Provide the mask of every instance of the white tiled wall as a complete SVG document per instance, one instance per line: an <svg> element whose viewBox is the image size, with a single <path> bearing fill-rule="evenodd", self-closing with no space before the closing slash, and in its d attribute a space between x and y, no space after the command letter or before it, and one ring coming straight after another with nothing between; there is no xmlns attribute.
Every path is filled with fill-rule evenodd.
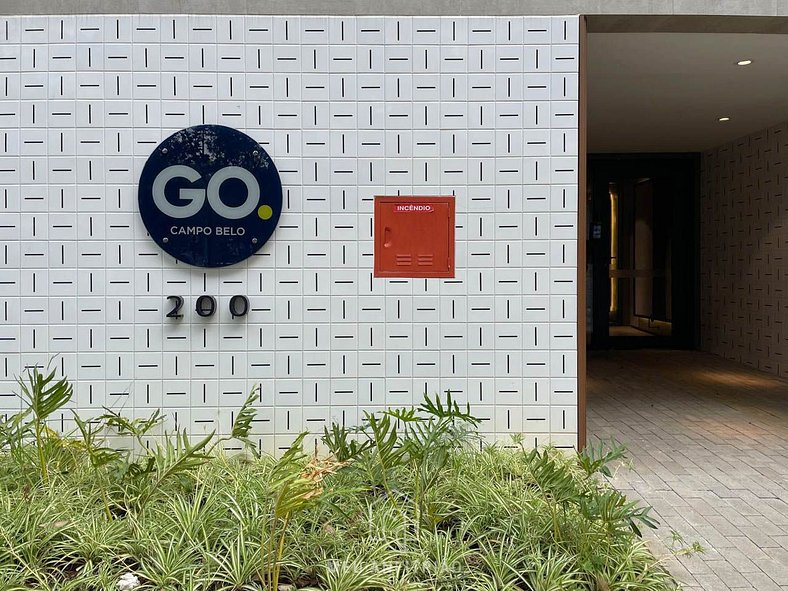
<svg viewBox="0 0 788 591"><path fill-rule="evenodd" d="M87 417L105 406L138 416L163 406L173 427L228 431L233 413L255 383L262 386L257 434L266 449L284 446L301 430L320 432L329 421L356 423L365 409L412 404L426 392L451 390L458 399L470 401L491 438L524 431L528 444L574 445L577 427L576 262L578 106L578 18L235 17L146 15L0 18L0 410L18 409L13 379L28 365L54 363L76 382L76 405ZM136 205L136 181L148 155L161 140L183 127L214 122L239 129L257 139L273 157L284 183L284 212L272 240L244 264L219 270L192 269L169 258L146 236ZM372 279L372 196L385 194L457 195L456 279L406 280ZM248 295L253 309L245 319L231 319L226 305L233 294ZM191 311L200 294L218 296L217 316L204 320ZM186 297L184 319L165 319L167 294ZM68 431L70 413L54 425Z"/></svg>

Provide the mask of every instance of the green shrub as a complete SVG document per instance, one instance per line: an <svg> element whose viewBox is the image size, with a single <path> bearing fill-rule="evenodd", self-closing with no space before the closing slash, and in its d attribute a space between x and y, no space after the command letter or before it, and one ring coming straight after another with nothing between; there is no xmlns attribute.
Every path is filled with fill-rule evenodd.
<svg viewBox="0 0 788 591"><path fill-rule="evenodd" d="M323 459L302 450L303 436L279 459L257 454L249 438L257 393L252 393L237 416L231 437L246 444L246 452L230 457L220 450L225 439L211 435L195 441L185 431L161 436L159 446L142 445L162 423L162 414L132 420L111 412L90 421L76 416L75 437L61 437L46 427L46 418L71 398L70 385L32 371L21 392L29 407L0 426L0 590L116 591L120 577L137 577L139 591L255 591L291 588L342 591L387 590L490 591L667 591L678 587L641 539L641 526L655 527L648 508L628 501L602 478L625 451L618 446L595 445L581 454L481 445L472 411L447 397L426 397L420 407L367 414L361 426L349 430L333 424L322 436L327 452ZM117 451L106 445L107 436L126 435L138 443L134 451Z"/></svg>

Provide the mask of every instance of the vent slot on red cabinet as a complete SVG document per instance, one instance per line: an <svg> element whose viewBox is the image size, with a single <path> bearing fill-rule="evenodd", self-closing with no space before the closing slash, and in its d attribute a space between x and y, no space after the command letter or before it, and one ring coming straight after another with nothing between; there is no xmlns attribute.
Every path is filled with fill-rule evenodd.
<svg viewBox="0 0 788 591"><path fill-rule="evenodd" d="M427 197L379 196L375 198L374 217L374 277L406 277L421 278L430 277L443 278L454 277L454 253L455 197Z"/></svg>

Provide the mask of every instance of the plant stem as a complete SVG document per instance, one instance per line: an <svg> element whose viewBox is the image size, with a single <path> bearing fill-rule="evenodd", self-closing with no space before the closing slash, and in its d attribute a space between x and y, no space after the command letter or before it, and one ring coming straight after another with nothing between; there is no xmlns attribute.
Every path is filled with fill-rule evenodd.
<svg viewBox="0 0 788 591"><path fill-rule="evenodd" d="M104 487L102 484L99 484L102 500L104 505L104 509L108 520L113 521L113 516L109 504L108 496Z"/></svg>
<svg viewBox="0 0 788 591"><path fill-rule="evenodd" d="M275 534L276 515L273 512L269 523L268 539L264 548L261 541L261 553L264 554L262 562L264 562L265 568L263 579L264 588L271 589L271 583L273 576L273 567L272 563L273 549L273 542Z"/></svg>
<svg viewBox="0 0 788 591"><path fill-rule="evenodd" d="M37 421L35 430L36 438L36 442L39 461L42 481L47 486L49 482L47 465L42 443L42 427L40 421Z"/></svg>
<svg viewBox="0 0 788 591"><path fill-rule="evenodd" d="M274 577L272 591L278 591L279 578L281 569L281 560L283 553L287 527L289 522L290 515L288 512L284 518L281 531L280 539L277 551L274 569Z"/></svg>

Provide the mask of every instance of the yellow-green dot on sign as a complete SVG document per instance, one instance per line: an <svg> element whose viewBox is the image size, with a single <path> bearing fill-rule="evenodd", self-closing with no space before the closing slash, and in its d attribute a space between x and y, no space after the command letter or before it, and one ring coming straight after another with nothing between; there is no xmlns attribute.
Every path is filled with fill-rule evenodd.
<svg viewBox="0 0 788 591"><path fill-rule="evenodd" d="M261 219L266 220L270 219L273 215L273 211L271 207L267 205L263 205L258 208L258 214Z"/></svg>

